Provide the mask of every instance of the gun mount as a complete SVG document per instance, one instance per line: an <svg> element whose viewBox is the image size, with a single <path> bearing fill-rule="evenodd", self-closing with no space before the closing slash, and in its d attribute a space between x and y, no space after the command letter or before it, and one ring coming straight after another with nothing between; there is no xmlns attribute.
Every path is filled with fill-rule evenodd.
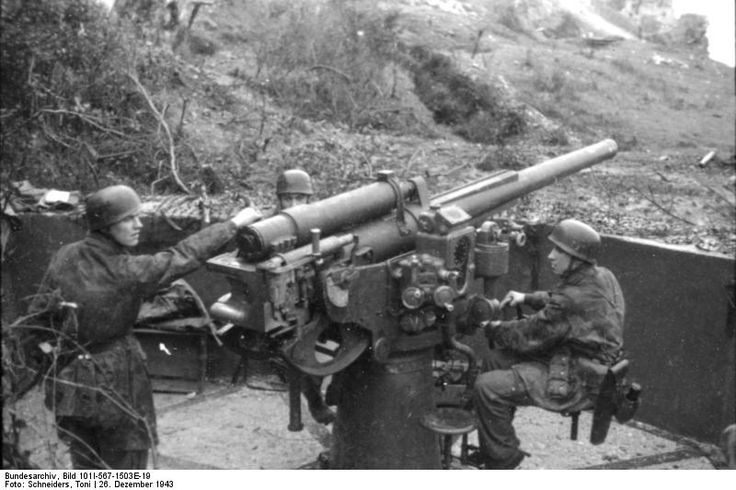
<svg viewBox="0 0 736 490"><path fill-rule="evenodd" d="M496 280L508 272L509 241L524 245L523 227L493 217L520 197L568 175L613 157L618 150L615 141L606 140L519 171L503 171L430 198L425 182L420 177L401 183L389 172L381 172L377 182L314 203L296 206L245 228L238 236L238 250L209 260L207 267L226 276L231 290L211 307L211 317L263 335L296 370L311 375L334 376L328 391L328 403L337 405L330 468L440 468L440 454L435 435L420 425L419 418L434 407L431 362L436 345L464 352L473 372L476 364L472 349L457 340L458 334L469 333L475 326L498 315L498 302L494 298ZM301 429L299 392L290 397L290 429Z"/></svg>

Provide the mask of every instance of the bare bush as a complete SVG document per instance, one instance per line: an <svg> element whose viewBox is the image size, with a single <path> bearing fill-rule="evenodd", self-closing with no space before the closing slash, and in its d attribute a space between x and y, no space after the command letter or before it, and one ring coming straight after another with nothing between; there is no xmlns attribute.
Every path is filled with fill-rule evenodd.
<svg viewBox="0 0 736 490"><path fill-rule="evenodd" d="M2 321L2 388L3 418L3 467L19 469L57 468L67 466L60 461L64 450L59 443L63 439L67 442L78 437L64 428L62 423L57 424L54 416L59 392L66 387L76 389L76 396L93 401L98 411L89 416L114 415L121 420L128 419L141 424L147 432L150 440L155 440L155 429L113 386L101 385L98 380L63 373L73 360L83 357L94 359L88 348L77 341L77 326L76 305L65 302L57 290L48 294L33 296L40 306L32 313L18 318L11 322ZM157 467L158 456L154 445L152 449L153 467ZM91 360L93 372L101 369L96 360Z"/></svg>
<svg viewBox="0 0 736 490"><path fill-rule="evenodd" d="M615 58L611 60L611 64L618 70L623 73L632 74L636 73L637 69L636 68L629 59L625 58Z"/></svg>
<svg viewBox="0 0 736 490"><path fill-rule="evenodd" d="M565 87L567 80L565 73L558 69L548 70L539 68L534 70L534 74L532 79L533 87L537 90L550 93L558 93Z"/></svg>
<svg viewBox="0 0 736 490"><path fill-rule="evenodd" d="M482 143L499 144L510 138L523 134L527 126L523 109L510 104L505 96L495 87L486 83L478 82L461 73L448 57L428 50L422 47L414 47L411 52L414 62L411 66L414 75L415 89L418 96L429 110L433 112L435 122L452 127L455 133L470 141Z"/></svg>
<svg viewBox="0 0 736 490"><path fill-rule="evenodd" d="M249 37L255 50L256 68L253 78L254 85L266 91L279 105L291 107L299 117L343 123L354 129L369 128L403 129L412 125L414 118L397 96L391 71L399 51L394 29L398 15L394 12L379 12L360 9L349 2L330 1L323 5L313 4L284 5L280 4L254 5L251 10L262 22L254 22L253 31Z"/></svg>
<svg viewBox="0 0 736 490"><path fill-rule="evenodd" d="M85 191L115 182L126 181L130 183L152 181L159 177L159 164L167 159L167 144L160 132L160 122L148 108L148 103L127 75L133 72L152 93L157 93L169 84L175 70L173 59L166 51L136 38L124 20L115 21L96 3L90 0L31 0L3 6L2 15L1 54L3 95L1 104L2 132L0 155L5 163L1 175L5 181L28 179L36 185L77 189Z"/></svg>

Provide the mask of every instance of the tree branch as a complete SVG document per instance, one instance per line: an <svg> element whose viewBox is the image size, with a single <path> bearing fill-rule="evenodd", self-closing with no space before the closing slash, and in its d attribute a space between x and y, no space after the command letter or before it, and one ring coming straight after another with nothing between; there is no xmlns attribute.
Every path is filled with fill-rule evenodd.
<svg viewBox="0 0 736 490"><path fill-rule="evenodd" d="M698 226L694 223L693 223L686 219L679 216L664 208L664 207L642 192L641 190L634 186L633 188L645 199L656 207L663 212L670 216L686 223L692 226Z"/></svg>
<svg viewBox="0 0 736 490"><path fill-rule="evenodd" d="M164 129L168 140L169 159L171 173L177 185L187 194L191 194L190 191L180 178L178 174L175 154L174 141L170 130L161 112L157 109L150 96L139 80L136 75L135 75L128 71L127 75L134 83L141 94L145 99L151 109L152 112Z"/></svg>
<svg viewBox="0 0 736 490"><path fill-rule="evenodd" d="M51 109L42 109L38 111L41 113L62 114L67 114L76 116L83 121L104 132L110 133L123 138L127 136L123 133L110 128L107 128L102 126L93 120L93 118L78 112L60 109L53 110Z"/></svg>
<svg viewBox="0 0 736 490"><path fill-rule="evenodd" d="M347 83L352 83L351 77L345 73L333 67L326 65L315 65L311 67L310 66L309 70L315 70L320 69L330 71L338 75L344 79Z"/></svg>

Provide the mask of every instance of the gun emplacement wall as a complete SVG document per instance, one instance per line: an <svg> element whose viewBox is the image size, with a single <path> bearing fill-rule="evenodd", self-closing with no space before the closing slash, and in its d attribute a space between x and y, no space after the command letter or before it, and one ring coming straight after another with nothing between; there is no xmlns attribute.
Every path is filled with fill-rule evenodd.
<svg viewBox="0 0 736 490"><path fill-rule="evenodd" d="M643 402L636 419L668 431L710 443L717 443L721 431L736 420L736 312L733 302L734 258L683 250L644 241L605 235L600 263L617 274L627 302L625 334L626 348L632 363L630 372L644 387ZM24 298L34 294L52 254L62 245L82 238L85 233L83 223L63 214L25 214L20 216L23 228L11 234L6 259L2 266L3 320L8 321L24 311ZM536 256L529 255L528 249L512 248L509 274L499 284L499 295L511 288L521 290L550 287L555 280L547 264L548 242L541 238ZM199 222L186 223L176 220L183 231L176 231L159 216L146 216L143 223L146 227L140 251L152 251L172 244L198 228ZM230 289L223 276L208 272L204 267L186 278L208 305Z"/></svg>

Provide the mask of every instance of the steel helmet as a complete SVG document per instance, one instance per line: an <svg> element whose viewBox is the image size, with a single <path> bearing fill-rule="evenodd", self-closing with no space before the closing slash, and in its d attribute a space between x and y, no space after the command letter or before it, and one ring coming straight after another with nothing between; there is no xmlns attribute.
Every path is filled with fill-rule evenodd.
<svg viewBox="0 0 736 490"><path fill-rule="evenodd" d="M601 242L599 234L592 228L584 223L574 219L565 219L555 226L549 236L549 240L562 250L574 257L590 263L595 263L597 257Z"/></svg>
<svg viewBox="0 0 736 490"><path fill-rule="evenodd" d="M278 177L276 185L276 191L277 195L288 194L297 194L312 195L313 193L311 178L304 170L292 169L282 172Z"/></svg>
<svg viewBox="0 0 736 490"><path fill-rule="evenodd" d="M86 213L89 229L93 231L101 229L119 222L129 216L138 212L141 205L140 199L136 192L130 187L123 185L117 185L104 188L94 193L87 198L86 205Z"/></svg>

